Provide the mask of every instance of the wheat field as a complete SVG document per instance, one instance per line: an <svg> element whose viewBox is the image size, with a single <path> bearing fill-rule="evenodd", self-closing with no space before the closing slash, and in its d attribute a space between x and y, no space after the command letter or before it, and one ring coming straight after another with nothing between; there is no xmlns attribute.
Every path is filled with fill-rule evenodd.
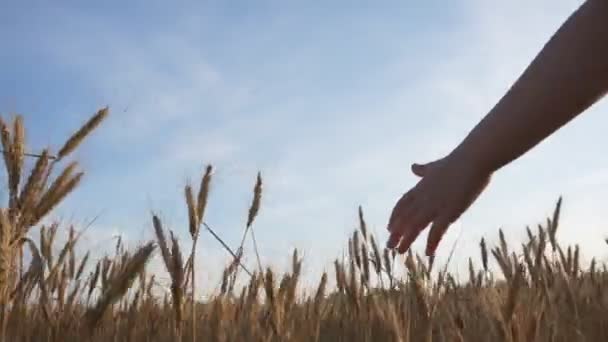
<svg viewBox="0 0 608 342"><path fill-rule="evenodd" d="M95 261L89 252L77 254L76 249L83 232L45 219L81 182L84 174L69 157L109 114L108 108L102 108L55 153L46 148L39 154L27 154L23 118L15 115L10 122L0 117L0 129L6 169L8 202L0 211L0 340L5 341L608 341L608 268L594 259L586 266L579 261L579 246L561 246L557 241L561 199L546 224L527 230L528 240L516 249L508 245L502 232L498 232L500 243L493 247L480 240L479 260L471 260L468 281L458 281L445 268L411 252L403 257L379 246L377 238L368 229L361 207L359 211L359 227L347 238L349 257L336 259L332 272L323 274L314 288L302 289L302 257L293 250L291 271L279 274L260 262L253 225L262 204L262 175L258 174L240 246L233 250L215 235L232 256L223 273L219 290L206 301L193 300L197 267L202 272L205 266L194 263L200 229L209 229L204 220L213 174L211 165L204 170L199 183L186 186L183 195L188 214L190 241L179 241L173 232L165 229L159 216L151 215L149 228L156 238L130 251L118 242L115 253ZM170 288L159 291L156 276L145 269L154 254L160 255L171 281ZM243 266L243 244L248 237L254 241L257 264L254 270ZM59 243L56 237L60 230L67 232L67 241ZM35 158L35 164L26 171L24 158ZM498 263L500 272L492 272L490 263Z"/></svg>

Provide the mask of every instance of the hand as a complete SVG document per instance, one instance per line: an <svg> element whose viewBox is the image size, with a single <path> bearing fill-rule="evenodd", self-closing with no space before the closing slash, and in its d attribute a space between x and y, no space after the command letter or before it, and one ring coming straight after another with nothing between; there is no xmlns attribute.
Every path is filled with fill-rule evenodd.
<svg viewBox="0 0 608 342"><path fill-rule="evenodd" d="M490 180L492 173L484 172L462 158L457 158L450 156L425 165L413 164L412 169L413 173L422 178L416 186L403 195L394 208L390 218L388 228L390 235L387 245L388 248L398 248L399 253L405 253L421 232L432 222L427 242L426 253L429 256L433 255L441 239L451 224L459 218L472 204L486 187Z"/></svg>

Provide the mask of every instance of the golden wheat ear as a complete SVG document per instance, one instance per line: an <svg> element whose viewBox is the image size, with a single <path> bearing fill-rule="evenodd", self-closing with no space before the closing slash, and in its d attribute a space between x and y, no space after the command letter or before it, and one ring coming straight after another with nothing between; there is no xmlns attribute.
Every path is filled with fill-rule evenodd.
<svg viewBox="0 0 608 342"><path fill-rule="evenodd" d="M183 312L182 308L183 304L184 288L186 281L183 258L179 242L171 230L170 232L171 244L171 248L169 248L167 239L164 233L161 221L158 216L153 215L153 225L157 239L157 242L160 247L163 260L167 271L171 279L171 293L174 316L174 326L177 334L181 334L181 328L183 317Z"/></svg>
<svg viewBox="0 0 608 342"><path fill-rule="evenodd" d="M108 115L109 113L109 107L105 107L101 109L94 115L78 130L68 139L59 151L57 155L57 161L61 160L66 157L74 151L91 132L95 130Z"/></svg>
<svg viewBox="0 0 608 342"><path fill-rule="evenodd" d="M199 191L197 201L197 216L202 224L205 212L211 185L211 181L212 177L213 169L212 165L207 165L205 172L201 181L201 185Z"/></svg>

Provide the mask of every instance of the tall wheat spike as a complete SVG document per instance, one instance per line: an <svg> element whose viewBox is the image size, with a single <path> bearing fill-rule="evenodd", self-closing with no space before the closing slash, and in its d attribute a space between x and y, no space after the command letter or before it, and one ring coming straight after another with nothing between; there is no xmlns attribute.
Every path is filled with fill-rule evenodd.
<svg viewBox="0 0 608 342"><path fill-rule="evenodd" d="M15 209L18 204L18 196L24 160L25 146L25 131L22 116L19 115L15 117L13 124L13 140L11 146L12 163L11 164L12 170L9 179L9 190L11 201L10 207Z"/></svg>
<svg viewBox="0 0 608 342"><path fill-rule="evenodd" d="M559 227L559 220L561 211L562 201L562 197L560 196L557 202L553 215L552 219L550 221L551 224L546 228L549 230L549 236L551 245L554 252L556 251L557 245L556 235L558 227Z"/></svg>
<svg viewBox="0 0 608 342"><path fill-rule="evenodd" d="M374 262L374 267L377 275L380 276L380 275L382 271L382 261L380 252L379 247L373 235L371 235L370 238L370 243L372 247L373 258Z"/></svg>
<svg viewBox="0 0 608 342"><path fill-rule="evenodd" d="M43 196L35 210L35 214L33 218L29 223L30 226L37 223L53 209L70 193L79 185L84 175L84 172L80 172L76 174L68 176L66 180L61 183L59 183L57 188L53 192L49 192L47 196Z"/></svg>
<svg viewBox="0 0 608 342"><path fill-rule="evenodd" d="M104 107L96 112L85 124L68 139L59 151L57 155L57 159L58 161L64 158L74 151L91 132L95 130L108 115L109 113L109 107Z"/></svg>
<svg viewBox="0 0 608 342"><path fill-rule="evenodd" d="M189 262L191 268L190 275L192 297L191 305L192 321L192 338L193 342L196 341L196 262L196 249L199 236L201 222L204 222L204 217L208 200L210 189L212 173L213 169L211 165L208 165L202 178L197 198L195 200L191 187L186 189L186 200L189 213L190 223L190 232L192 239L192 249Z"/></svg>
<svg viewBox="0 0 608 342"><path fill-rule="evenodd" d="M21 214L21 223L24 224L28 223L31 218L35 205L41 196L42 188L41 182L45 172L49 164L49 150L45 149L37 160L34 167L31 171L29 176L22 190L18 201ZM28 227L24 227L26 230Z"/></svg>
<svg viewBox="0 0 608 342"><path fill-rule="evenodd" d="M181 329L181 324L183 320L182 315L182 308L184 289L183 289L185 277L182 254L177 240L171 231L172 251L171 250L173 266L172 265L173 272L171 290L174 302L175 317L176 323L176 328L179 332Z"/></svg>
<svg viewBox="0 0 608 342"><path fill-rule="evenodd" d="M3 151L4 151L3 155L8 178L9 196L11 195L10 190L12 185L15 181L14 169L13 165L12 142L10 130L8 126L4 120L0 116L0 139L2 143Z"/></svg>
<svg viewBox="0 0 608 342"><path fill-rule="evenodd" d="M189 223L189 231L192 238L194 239L198 232L199 223L199 219L194 198L192 187L188 184L185 188L185 197L188 211Z"/></svg>
<svg viewBox="0 0 608 342"><path fill-rule="evenodd" d="M204 216L210 190L211 185L211 181L213 170L212 165L207 165L205 172L202 178L200 187L197 199L197 215L202 223Z"/></svg>
<svg viewBox="0 0 608 342"><path fill-rule="evenodd" d="M195 274L195 269L196 247L199 233L201 217L198 216L199 210L197 209L197 205L194 198L192 187L188 185L185 190L186 204L187 204L189 220L189 230L192 240L192 248L190 256L186 264L187 274L186 278L188 279L188 274L191 274L190 280L192 288L191 298L192 330L191 330L193 342L196 341L196 312L195 314L196 306L196 297Z"/></svg>
<svg viewBox="0 0 608 342"><path fill-rule="evenodd" d="M255 238L255 234L251 226L258 214L260 208L262 192L263 181L262 180L261 172L258 172L253 192L253 197L248 213L247 221L245 229L243 233L239 247L237 251L237 255L241 258L243 254L243 248L247 234L251 228L252 240L253 244L258 266L260 272L263 272L263 268L260 257L256 239Z"/></svg>
<svg viewBox="0 0 608 342"><path fill-rule="evenodd" d="M365 241L367 241L368 237L368 232L367 234L368 229L367 228L367 224L364 218L363 210L362 206L359 206L358 210L359 226L360 230L362 234L364 242Z"/></svg>
<svg viewBox="0 0 608 342"><path fill-rule="evenodd" d="M247 222L247 227L250 227L253 223L259 211L260 206L261 202L262 188L262 177L260 172L257 173L256 183L254 187L254 196L249 210Z"/></svg>
<svg viewBox="0 0 608 342"><path fill-rule="evenodd" d="M488 257L487 246L484 238L482 238L480 244L481 255L483 268L487 273L488 270Z"/></svg>
<svg viewBox="0 0 608 342"><path fill-rule="evenodd" d="M171 278L171 294L173 302L174 319L174 326L176 333L181 335L182 311L183 295L184 291L183 287L185 284L184 266L180 247L178 242L173 233L171 231L171 248L170 250L164 233L160 219L155 215L153 215L153 225L156 235L158 244L161 250L161 254L167 271Z"/></svg>

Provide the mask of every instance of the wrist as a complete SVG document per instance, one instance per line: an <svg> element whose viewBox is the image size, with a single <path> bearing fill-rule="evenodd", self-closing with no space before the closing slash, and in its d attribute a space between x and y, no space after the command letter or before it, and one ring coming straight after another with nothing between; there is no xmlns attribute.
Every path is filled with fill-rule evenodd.
<svg viewBox="0 0 608 342"><path fill-rule="evenodd" d="M493 165L492 158L484 154L482 148L469 148L465 145L461 144L446 157L448 163L453 163L461 165L464 165L474 173L488 176L494 173L498 168Z"/></svg>

